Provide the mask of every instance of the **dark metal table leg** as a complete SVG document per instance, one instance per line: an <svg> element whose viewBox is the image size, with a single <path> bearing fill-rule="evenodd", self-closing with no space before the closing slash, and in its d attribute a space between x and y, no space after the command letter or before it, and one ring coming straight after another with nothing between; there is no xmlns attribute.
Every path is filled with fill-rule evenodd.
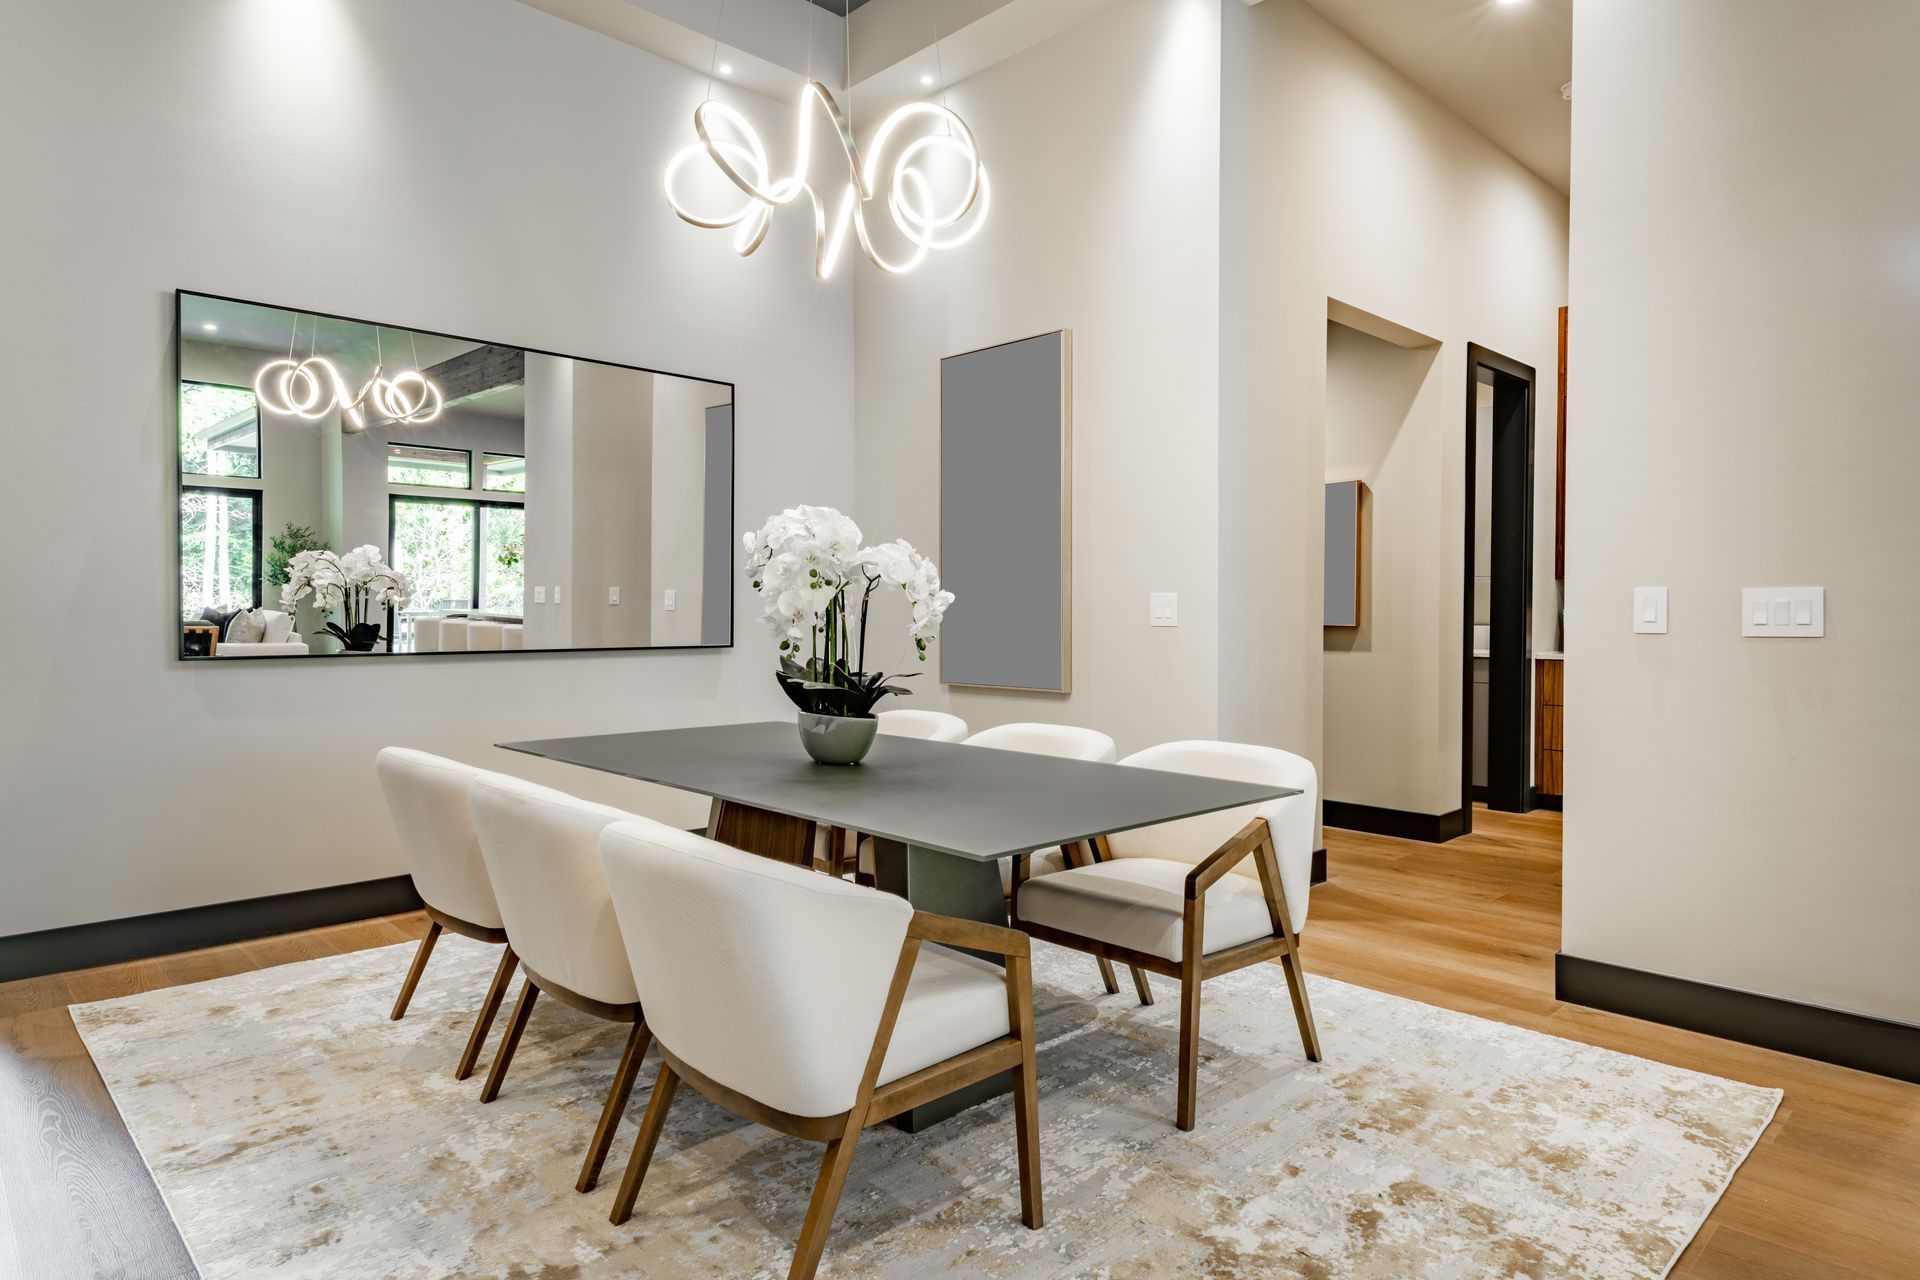
<svg viewBox="0 0 1920 1280"><path fill-rule="evenodd" d="M875 839L875 882L881 890L903 896L919 910L1005 926L1008 922L997 863L972 860L883 839ZM980 1102L1012 1091L1011 1073L1001 1073L904 1113L892 1122L906 1132L918 1132ZM1003 967L1004 958L988 953L970 951L966 952Z"/></svg>

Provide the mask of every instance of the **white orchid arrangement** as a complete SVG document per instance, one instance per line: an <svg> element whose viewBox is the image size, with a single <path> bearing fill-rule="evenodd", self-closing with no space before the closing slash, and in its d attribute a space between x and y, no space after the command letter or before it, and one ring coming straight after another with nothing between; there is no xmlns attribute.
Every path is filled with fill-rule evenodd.
<svg viewBox="0 0 1920 1280"><path fill-rule="evenodd" d="M802 709L823 714L865 717L882 696L907 693L884 674L865 670L868 607L877 590L896 587L905 594L911 611L907 631L922 662L954 595L942 589L936 565L903 539L862 548L862 532L852 519L831 507L797 506L769 518L760 530L744 534L745 572L763 602L762 618L779 641L783 669L779 678L789 697Z"/></svg>
<svg viewBox="0 0 1920 1280"><path fill-rule="evenodd" d="M291 559L281 597L282 608L289 612L310 595L317 607L326 612L341 610L346 626L329 621L324 627L351 649L368 650L379 640L380 627L368 617L389 608L404 609L410 604L414 591L408 576L386 564L378 547L368 544L339 555L327 549L301 551Z"/></svg>

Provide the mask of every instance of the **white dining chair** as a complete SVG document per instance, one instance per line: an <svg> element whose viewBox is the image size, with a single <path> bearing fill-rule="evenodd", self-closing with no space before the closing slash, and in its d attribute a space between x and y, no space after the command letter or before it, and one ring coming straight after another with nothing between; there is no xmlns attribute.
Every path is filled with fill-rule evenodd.
<svg viewBox="0 0 1920 1280"><path fill-rule="evenodd" d="M1016 865L1011 909L1014 923L1032 936L1173 978L1181 984L1177 1126L1190 1131L1195 1123L1202 981L1267 959L1281 960L1307 1059L1322 1060L1299 952L1309 899L1317 776L1310 761L1276 748L1212 741L1182 741L1153 747L1124 758L1123 765L1297 788L1299 795L1119 833L1098 842L1101 861L1030 880Z"/></svg>
<svg viewBox="0 0 1920 1280"><path fill-rule="evenodd" d="M396 1021L404 1016L442 931L449 931L489 944L509 943L468 809L468 788L485 771L423 751L389 746L376 754L376 772L416 891L430 920L390 1015ZM512 945L506 945L455 1071L456 1080L470 1077L517 964Z"/></svg>
<svg viewBox="0 0 1920 1280"><path fill-rule="evenodd" d="M632 814L507 776L487 775L473 780L468 794L475 827L510 940L525 973L523 983L481 1095L483 1104L495 1100L538 997L543 994L590 1015L632 1027L576 1184L582 1193L594 1187L643 1058L650 1034L602 868L599 835L612 822L634 818Z"/></svg>
<svg viewBox="0 0 1920 1280"><path fill-rule="evenodd" d="M960 717L944 712L916 709L899 709L877 713L878 732L885 735L907 737L942 742L960 742L968 736L968 724Z"/></svg>
<svg viewBox="0 0 1920 1280"><path fill-rule="evenodd" d="M1002 927L919 912L901 898L746 853L658 823L638 819L608 826L599 839L640 1000L646 1006L662 1063L610 1218L627 1222L681 1082L739 1116L826 1147L789 1273L791 1279L815 1275L861 1130L982 1079L1011 1069L1022 1219L1030 1229L1043 1225L1029 948L1025 935ZM1005 956L1005 968L948 948L964 947ZM830 987L812 979L822 969L846 975Z"/></svg>

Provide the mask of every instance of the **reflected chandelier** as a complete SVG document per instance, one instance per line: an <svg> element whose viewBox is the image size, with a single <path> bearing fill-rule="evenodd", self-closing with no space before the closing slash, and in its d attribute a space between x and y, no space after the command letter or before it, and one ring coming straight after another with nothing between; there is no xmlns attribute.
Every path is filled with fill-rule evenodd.
<svg viewBox="0 0 1920 1280"><path fill-rule="evenodd" d="M415 368L402 370L390 378L383 376L384 358L376 325L376 366L370 379L355 394L335 364L311 350L308 357L296 360L293 353L300 317L296 314L288 356L265 363L255 374L254 389L258 403L272 413L316 422L337 406L342 416L342 431L356 435L367 428L364 406L369 406L384 419L398 424L421 425L437 420L445 405L440 387L418 370L417 343L414 347ZM317 317L312 341L317 344Z"/></svg>
<svg viewBox="0 0 1920 1280"><path fill-rule="evenodd" d="M741 112L713 98L711 70L708 97L693 111L697 141L673 155L662 180L669 205L683 221L707 229L734 228L733 248L741 257L752 255L766 239L774 210L805 195L812 206L815 237L815 275L824 280L834 271L851 230L868 260L887 273L903 273L918 267L930 250L952 249L969 241L985 222L991 203L990 183L973 135L963 120L943 103L911 102L890 113L874 133L864 164L850 122L825 84L809 75L797 106L796 149L792 173L774 181L766 147ZM876 197L882 161L902 126L919 119L945 130L921 135L901 146L889 172L885 207L896 229L914 246L903 258L889 259L875 247L867 222L867 207ZM847 177L831 215L821 192L807 180L815 106L831 125L847 165ZM735 209L695 211L676 190L677 179L698 158L705 157L746 197ZM963 192L943 206L937 201L933 179L922 165L944 154L958 161L968 175ZM811 58L811 0L807 0L809 19L809 62ZM940 42L936 25L933 46L937 62ZM715 54L718 58L720 30L716 25Z"/></svg>

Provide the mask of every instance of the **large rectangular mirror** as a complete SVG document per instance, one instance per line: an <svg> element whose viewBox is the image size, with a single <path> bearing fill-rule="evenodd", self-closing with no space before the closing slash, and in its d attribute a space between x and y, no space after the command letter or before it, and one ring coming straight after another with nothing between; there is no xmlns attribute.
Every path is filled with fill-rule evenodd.
<svg viewBox="0 0 1920 1280"><path fill-rule="evenodd" d="M179 656L199 660L730 646L732 642L733 385L185 291L177 293Z"/></svg>

